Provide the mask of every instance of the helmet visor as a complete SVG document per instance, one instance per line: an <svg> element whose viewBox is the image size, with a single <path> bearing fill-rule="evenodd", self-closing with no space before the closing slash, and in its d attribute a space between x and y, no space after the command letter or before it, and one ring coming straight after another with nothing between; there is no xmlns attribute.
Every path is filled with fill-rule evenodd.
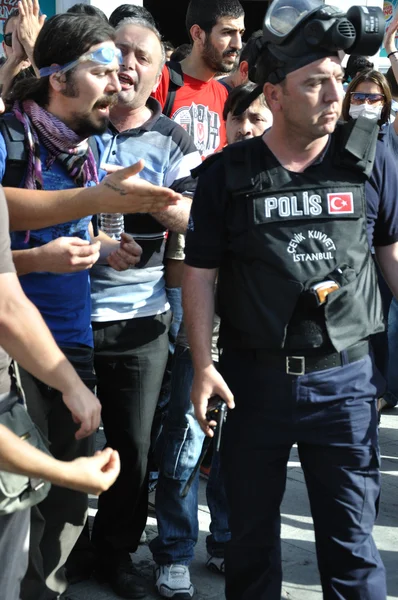
<svg viewBox="0 0 398 600"><path fill-rule="evenodd" d="M300 21L308 14L324 4L322 0L274 0L268 9L265 20L265 27L273 34L280 37L285 37L290 34Z"/></svg>

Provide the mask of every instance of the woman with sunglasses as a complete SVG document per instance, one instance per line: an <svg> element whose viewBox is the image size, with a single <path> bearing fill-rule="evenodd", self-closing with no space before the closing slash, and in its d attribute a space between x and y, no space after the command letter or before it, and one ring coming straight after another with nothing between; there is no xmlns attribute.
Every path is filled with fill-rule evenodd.
<svg viewBox="0 0 398 600"><path fill-rule="evenodd" d="M377 70L371 69L359 73L350 83L347 88L342 107L342 116L343 120L356 119L360 116L372 119L376 119L382 127L388 123L390 115L392 98L389 85L384 75Z"/></svg>
<svg viewBox="0 0 398 600"><path fill-rule="evenodd" d="M346 121L352 119L356 119L360 116L372 119L376 119L381 127L382 138L398 159L398 118L390 124L390 116L392 100L390 87L386 78L383 74L376 70L371 69L360 73L352 80L347 88L342 107L342 118ZM389 378L388 338L386 331L373 336L372 343L376 365L387 382ZM376 266L378 275L379 285L383 303L383 311L387 323L392 298L392 294L385 281L377 265ZM381 408L387 404L381 396L378 400L379 420Z"/></svg>

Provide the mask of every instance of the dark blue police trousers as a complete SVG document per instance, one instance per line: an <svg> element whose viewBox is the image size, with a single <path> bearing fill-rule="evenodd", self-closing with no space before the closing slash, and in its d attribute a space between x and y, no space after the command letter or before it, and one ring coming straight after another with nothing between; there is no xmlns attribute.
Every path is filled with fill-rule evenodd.
<svg viewBox="0 0 398 600"><path fill-rule="evenodd" d="M386 600L385 570L372 536L372 530L377 513L380 490L379 455L376 399L382 380L369 355L358 361L335 368L298 376L288 375L283 367L267 366L264 357L257 359L254 351L223 350L220 361L220 370L235 396L236 408L229 411L224 431L221 455L229 507L232 538L226 549L226 600L280 600L282 577L280 527L280 506L285 489L288 457L292 445L297 443L308 492L315 531L317 556L324 598L328 600Z"/></svg>

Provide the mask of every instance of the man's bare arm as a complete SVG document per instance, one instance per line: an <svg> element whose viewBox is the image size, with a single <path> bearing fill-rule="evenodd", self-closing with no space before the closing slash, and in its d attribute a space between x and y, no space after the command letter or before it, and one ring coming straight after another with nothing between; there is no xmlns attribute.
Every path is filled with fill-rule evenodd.
<svg viewBox="0 0 398 600"><path fill-rule="evenodd" d="M101 406L98 400L83 383L72 366L60 350L37 309L25 295L15 273L1 273L0 281L0 345L25 369L39 379L62 393L64 402L71 412L76 423L80 423L80 430L75 434L77 438L85 437L95 431L99 427Z"/></svg>
<svg viewBox="0 0 398 600"><path fill-rule="evenodd" d="M183 299L184 321L190 346L194 368L194 377L191 395L191 400L195 407L195 414L203 430L207 435L212 436L213 431L205 417L209 398L217 394L225 400L230 408L234 408L233 396L226 383L213 365L211 346L214 315L214 290L217 273L217 269L199 269L185 265L184 268L182 288L183 292Z"/></svg>
<svg viewBox="0 0 398 600"><path fill-rule="evenodd" d="M170 207L165 212L156 213L152 213L152 216L159 222L171 231L184 234L187 228L189 217L192 201L190 198L184 196L183 201L178 206Z"/></svg>
<svg viewBox="0 0 398 600"><path fill-rule="evenodd" d="M398 80L398 55L396 52L395 38L398 30L398 15L397 13L390 23L385 32L384 40L383 45L389 58L392 70L392 71L397 82ZM394 130L398 135L398 113L397 113L393 123Z"/></svg>
<svg viewBox="0 0 398 600"><path fill-rule="evenodd" d="M38 0L20 0L18 4L19 13L17 30L18 32L18 37L36 73L37 78L41 74L34 63L34 46L38 35L43 25L47 15L40 15L40 8Z"/></svg>
<svg viewBox="0 0 398 600"><path fill-rule="evenodd" d="M12 250L13 260L18 276L34 272L69 273L90 269L95 264L99 258L100 252L100 244L98 241L91 244L87 241L74 237L61 237L39 247L21 250Z"/></svg>
<svg viewBox="0 0 398 600"><path fill-rule="evenodd" d="M387 246L380 246L375 248L376 257L384 277L394 296L398 299L398 242Z"/></svg>
<svg viewBox="0 0 398 600"><path fill-rule="evenodd" d="M213 364L211 349L213 321L214 319L214 289L217 273L217 269L200 269L184 265L182 286L183 296L184 321L191 350L192 357L195 370L202 370Z"/></svg>
<svg viewBox="0 0 398 600"><path fill-rule="evenodd" d="M93 457L88 458L84 457L68 462L60 461L44 453L30 445L27 441L23 441L6 427L0 424L0 469L11 472L33 477L41 478L60 486L84 492L98 495L109 488L118 476L120 469L120 462L118 453L110 448L104 450Z"/></svg>
<svg viewBox="0 0 398 600"><path fill-rule="evenodd" d="M28 190L17 188L5 188L10 218L10 230L36 229L81 218L93 214L112 212L130 213L143 212L159 212L179 203L182 199L181 195L174 192L171 189L153 185L135 176L143 167L143 160L130 167L116 171L108 176L97 186L86 188L78 188L56 191Z"/></svg>

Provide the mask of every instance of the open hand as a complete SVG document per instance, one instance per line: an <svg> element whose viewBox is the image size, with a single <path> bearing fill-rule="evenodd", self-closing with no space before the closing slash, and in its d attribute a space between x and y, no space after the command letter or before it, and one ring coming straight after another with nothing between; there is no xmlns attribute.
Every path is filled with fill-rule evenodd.
<svg viewBox="0 0 398 600"><path fill-rule="evenodd" d="M33 58L33 51L36 40L46 18L46 15L40 15L40 9L38 0L19 0L18 5L19 13L17 29L19 39L25 50L26 55L32 60Z"/></svg>
<svg viewBox="0 0 398 600"><path fill-rule="evenodd" d="M101 165L103 169L109 173L100 184L96 188L99 194L103 194L103 203L106 208L100 212L110 212L109 203L114 200L114 206L111 212L132 213L150 213L165 210L170 206L175 205L184 198L181 195L168 188L154 185L136 176L144 167L144 161L141 160L131 166L126 168L121 168L115 165Z"/></svg>

